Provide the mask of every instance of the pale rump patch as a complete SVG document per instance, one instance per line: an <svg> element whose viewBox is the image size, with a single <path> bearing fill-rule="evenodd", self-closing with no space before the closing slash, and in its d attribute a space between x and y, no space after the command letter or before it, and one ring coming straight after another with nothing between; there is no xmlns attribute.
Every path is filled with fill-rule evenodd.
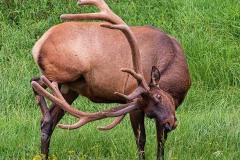
<svg viewBox="0 0 240 160"><path fill-rule="evenodd" d="M36 43L33 47L32 49L32 53L35 63L38 64L38 60L40 52L40 50L42 47L42 46L44 43L48 38L51 33L52 28L55 28L53 27L49 29L48 32L44 33L43 35ZM38 66L39 69L42 74L44 74L43 70Z"/></svg>

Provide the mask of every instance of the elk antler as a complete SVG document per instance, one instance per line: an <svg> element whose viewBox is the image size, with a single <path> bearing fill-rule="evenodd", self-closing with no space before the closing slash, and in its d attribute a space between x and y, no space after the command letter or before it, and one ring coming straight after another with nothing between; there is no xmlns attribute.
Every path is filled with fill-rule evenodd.
<svg viewBox="0 0 240 160"><path fill-rule="evenodd" d="M36 91L37 91L42 95L54 103L58 105L64 110L68 112L72 115L80 119L78 122L72 125L57 125L61 128L66 129L73 129L78 128L84 125L89 122L102 119L109 117L116 117L115 121L109 125L104 127L99 127L100 130L105 130L110 129L117 125L117 124L121 122L121 121L125 115L126 114L136 109L138 105L137 105L136 101L129 103L117 106L100 112L92 113L88 113L78 110L67 103L60 92L60 91L56 82L50 82L45 76L41 76L41 79L46 85L53 93L55 95L53 95L48 92L41 86L36 82L32 80L31 84Z"/></svg>

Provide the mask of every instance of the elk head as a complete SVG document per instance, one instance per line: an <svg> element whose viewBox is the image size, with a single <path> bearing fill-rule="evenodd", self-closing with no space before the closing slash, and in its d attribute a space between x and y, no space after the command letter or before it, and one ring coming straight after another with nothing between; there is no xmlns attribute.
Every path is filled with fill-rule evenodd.
<svg viewBox="0 0 240 160"><path fill-rule="evenodd" d="M158 69L154 66L152 67L151 78L151 82L149 85L150 89L145 93L144 93L140 96L142 96L143 109L147 117L151 118L155 118L156 120L167 132L172 130L176 128L178 123L176 118L175 115L175 106L174 101L170 95L166 92L160 88L158 84L160 79L160 73Z"/></svg>
<svg viewBox="0 0 240 160"><path fill-rule="evenodd" d="M145 115L149 118L155 118L157 122L161 125L166 132L168 132L176 128L178 123L176 118L175 115L175 106L173 98L166 92L160 88L158 84L160 80L160 73L157 67L153 66L152 68L151 75L151 81L147 88L145 85L146 83L142 75L136 73L135 71L128 69L122 69L122 71L127 72L133 76L137 81L139 85L137 89L132 93L130 95L126 95L116 92L117 95L123 98L127 101L134 101L134 99L136 99L137 107L137 109L140 109L144 111Z"/></svg>

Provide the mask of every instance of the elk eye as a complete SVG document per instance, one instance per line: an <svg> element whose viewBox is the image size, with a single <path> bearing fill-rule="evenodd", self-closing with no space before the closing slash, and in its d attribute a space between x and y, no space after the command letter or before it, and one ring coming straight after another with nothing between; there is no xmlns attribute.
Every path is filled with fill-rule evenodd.
<svg viewBox="0 0 240 160"><path fill-rule="evenodd" d="M159 94L155 97L160 100L161 98L161 94L160 96Z"/></svg>

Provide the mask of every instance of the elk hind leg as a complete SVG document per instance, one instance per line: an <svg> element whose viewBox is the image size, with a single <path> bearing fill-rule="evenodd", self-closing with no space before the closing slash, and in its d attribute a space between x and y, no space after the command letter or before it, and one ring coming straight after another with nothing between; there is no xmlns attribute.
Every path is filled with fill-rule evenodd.
<svg viewBox="0 0 240 160"><path fill-rule="evenodd" d="M49 109L44 98L44 97L36 91L33 89L37 102L41 110L43 116L41 122L41 153L46 156L44 157L48 160L50 142L51 136L57 124L65 114L65 111L63 110L57 105L53 103L51 105ZM78 96L78 94L72 91L67 92L69 93L63 94L63 96L68 103L71 104ZM37 77L38 78L34 78L30 81L35 81L41 85L42 87L46 88L45 84Z"/></svg>

